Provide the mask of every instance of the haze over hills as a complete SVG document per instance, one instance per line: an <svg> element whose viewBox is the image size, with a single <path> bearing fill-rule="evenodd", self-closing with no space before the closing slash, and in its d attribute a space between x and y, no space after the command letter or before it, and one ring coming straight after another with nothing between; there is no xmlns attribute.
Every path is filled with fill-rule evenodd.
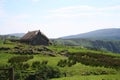
<svg viewBox="0 0 120 80"><path fill-rule="evenodd" d="M93 31L86 33L81 34L73 35L62 37L60 38L64 39L67 39L80 38L95 39L96 40L120 40L120 34L119 36L120 30L120 28L110 28L108 29L102 29L94 31Z"/></svg>
<svg viewBox="0 0 120 80"><path fill-rule="evenodd" d="M25 33L11 33L13 34L8 34L0 35L0 40L9 39L18 39L22 37L22 35L23 37Z"/></svg>
<svg viewBox="0 0 120 80"><path fill-rule="evenodd" d="M12 34L8 34L6 35L12 36L21 37L25 35L25 33L14 33Z"/></svg>
<svg viewBox="0 0 120 80"><path fill-rule="evenodd" d="M120 30L120 28L110 28L106 29L102 29L89 32L80 34L73 35L60 37L62 39L71 39L82 38L87 39L100 40L120 40L120 34L119 36ZM25 35L25 33L12 33L10 34L5 34L8 36L12 36L21 37Z"/></svg>
<svg viewBox="0 0 120 80"><path fill-rule="evenodd" d="M21 37L25 35L25 33L13 33L9 34L5 34L0 36L10 36Z"/></svg>

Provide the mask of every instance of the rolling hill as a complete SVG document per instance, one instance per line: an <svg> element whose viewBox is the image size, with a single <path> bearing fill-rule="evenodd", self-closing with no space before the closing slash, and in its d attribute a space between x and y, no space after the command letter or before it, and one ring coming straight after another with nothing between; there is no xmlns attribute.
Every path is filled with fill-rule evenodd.
<svg viewBox="0 0 120 80"><path fill-rule="evenodd" d="M120 40L120 34L119 36L120 30L120 28L110 28L108 29L102 29L94 31L93 31L86 33L73 35L62 37L60 38L65 39L70 39L73 38L71 39L76 38L85 38L89 39L102 40Z"/></svg>
<svg viewBox="0 0 120 80"><path fill-rule="evenodd" d="M51 41L56 45L56 44L68 46L79 46L84 47L90 49L97 50L110 51L116 53L120 53L120 41L116 41L112 40L114 41L110 40L112 41L102 40L97 40L83 39L77 38L79 39L76 38L72 39L55 39Z"/></svg>

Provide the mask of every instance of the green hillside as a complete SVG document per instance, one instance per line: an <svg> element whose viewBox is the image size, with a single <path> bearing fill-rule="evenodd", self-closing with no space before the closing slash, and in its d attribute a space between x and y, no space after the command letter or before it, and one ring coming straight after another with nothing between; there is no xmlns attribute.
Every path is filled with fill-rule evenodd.
<svg viewBox="0 0 120 80"><path fill-rule="evenodd" d="M7 42L3 43L3 41L0 41L0 69L10 68L10 67L14 68L14 70L15 80L119 80L120 70L120 55L118 54L114 54L109 52L103 51L93 50L84 48L80 46L66 46L60 45L42 46L35 46L23 44L16 42L5 41ZM8 80L9 76L8 73L0 70L0 79L3 80Z"/></svg>
<svg viewBox="0 0 120 80"><path fill-rule="evenodd" d="M75 38L77 39L55 39L51 41L55 44L57 44L69 46L81 46L89 49L98 50L110 51L116 53L120 53L120 41L110 40L95 40L85 39L81 39L77 38L79 39Z"/></svg>

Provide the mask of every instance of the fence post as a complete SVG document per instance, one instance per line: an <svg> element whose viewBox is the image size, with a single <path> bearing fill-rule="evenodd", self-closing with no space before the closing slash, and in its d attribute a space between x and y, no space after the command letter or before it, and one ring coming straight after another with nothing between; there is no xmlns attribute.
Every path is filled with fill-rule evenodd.
<svg viewBox="0 0 120 80"><path fill-rule="evenodd" d="M9 80L14 80L14 68L9 68Z"/></svg>

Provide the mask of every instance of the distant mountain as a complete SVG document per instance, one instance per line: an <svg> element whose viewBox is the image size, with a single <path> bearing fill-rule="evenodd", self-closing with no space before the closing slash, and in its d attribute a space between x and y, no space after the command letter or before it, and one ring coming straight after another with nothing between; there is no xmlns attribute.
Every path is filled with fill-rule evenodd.
<svg viewBox="0 0 120 80"><path fill-rule="evenodd" d="M58 39L53 40L53 43L62 45L75 46L80 46L88 48L97 50L101 50L110 51L116 53L120 53L120 28L112 28L108 29L102 29L94 31L93 31L86 33L74 35L62 37Z"/></svg>
<svg viewBox="0 0 120 80"><path fill-rule="evenodd" d="M25 33L12 33L14 34L10 34L0 35L0 40L11 39L19 39L23 36L24 36Z"/></svg>
<svg viewBox="0 0 120 80"><path fill-rule="evenodd" d="M6 34L9 36L21 37L22 37L26 34L24 33L13 33L11 34Z"/></svg>
<svg viewBox="0 0 120 80"><path fill-rule="evenodd" d="M118 40L119 41L110 40L112 41L108 40L109 41L105 40L97 40L83 39L76 38L72 39L55 39L51 40L54 45L58 45L73 46L79 46L90 49L97 50L110 51L116 53L120 53L120 41Z"/></svg>
<svg viewBox="0 0 120 80"><path fill-rule="evenodd" d="M81 34L73 35L62 37L60 38L65 39L79 38L85 38L89 39L102 40L120 40L120 28L112 28L108 29L104 29L93 31L86 33Z"/></svg>

